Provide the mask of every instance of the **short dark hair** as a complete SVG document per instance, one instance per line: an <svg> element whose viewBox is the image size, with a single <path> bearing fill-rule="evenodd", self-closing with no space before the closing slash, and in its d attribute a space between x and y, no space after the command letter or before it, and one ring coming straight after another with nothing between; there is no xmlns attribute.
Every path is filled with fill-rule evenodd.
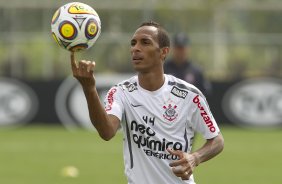
<svg viewBox="0 0 282 184"><path fill-rule="evenodd" d="M153 21L148 21L150 22L143 22L139 27L139 28L145 26L152 26L157 28L158 32L158 41L160 48L166 47L170 47L170 41L167 31L159 24Z"/></svg>

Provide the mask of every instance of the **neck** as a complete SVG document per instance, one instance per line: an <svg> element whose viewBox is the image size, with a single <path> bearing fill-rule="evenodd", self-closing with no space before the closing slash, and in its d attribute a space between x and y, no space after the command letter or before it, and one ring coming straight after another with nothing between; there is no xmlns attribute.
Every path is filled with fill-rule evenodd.
<svg viewBox="0 0 282 184"><path fill-rule="evenodd" d="M139 73L138 76L139 85L143 88L149 91L155 91L161 88L164 83L165 79L163 70L162 72L156 73Z"/></svg>

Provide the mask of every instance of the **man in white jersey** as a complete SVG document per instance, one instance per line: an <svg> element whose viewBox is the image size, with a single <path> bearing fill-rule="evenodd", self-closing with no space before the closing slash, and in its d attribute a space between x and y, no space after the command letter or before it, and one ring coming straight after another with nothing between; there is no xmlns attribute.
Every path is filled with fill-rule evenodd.
<svg viewBox="0 0 282 184"><path fill-rule="evenodd" d="M170 44L168 34L159 24L152 22L146 22L139 27L134 34L131 41L131 52L132 64L138 75L118 84L110 89L105 99L105 107L101 103L96 88L93 73L95 62L87 61L83 60L76 63L74 57L74 53L71 54L72 68L74 77L80 82L87 100L90 118L92 123L99 133L102 139L109 140L115 135L120 125L122 126L124 134L124 153L125 173L128 179L128 184L194 184L193 171L199 164L208 160L214 157L222 151L224 142L217 124L210 111L204 96L196 87L184 81L170 75L165 75L163 71L163 63L169 51ZM191 153L194 131L201 133L207 142L199 149Z"/></svg>

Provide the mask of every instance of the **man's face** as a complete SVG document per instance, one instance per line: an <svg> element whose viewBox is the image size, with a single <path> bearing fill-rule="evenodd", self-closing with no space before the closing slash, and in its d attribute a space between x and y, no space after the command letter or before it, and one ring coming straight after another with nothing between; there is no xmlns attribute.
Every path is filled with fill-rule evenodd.
<svg viewBox="0 0 282 184"><path fill-rule="evenodd" d="M157 36L158 36L158 29L152 26L144 26L139 28L138 28L134 34L131 41L131 59L134 69L139 72L149 72L156 69L162 68L163 60L161 54L161 49L160 49Z"/></svg>

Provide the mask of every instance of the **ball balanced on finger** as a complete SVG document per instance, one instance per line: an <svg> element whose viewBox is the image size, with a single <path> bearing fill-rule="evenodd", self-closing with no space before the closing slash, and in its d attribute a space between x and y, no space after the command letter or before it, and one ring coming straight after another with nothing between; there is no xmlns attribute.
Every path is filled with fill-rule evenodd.
<svg viewBox="0 0 282 184"><path fill-rule="evenodd" d="M54 13L51 24L51 29L52 35L57 44L63 48L67 50L76 52L88 49L93 46L96 41L100 35L101 31L101 22L99 16L95 10L87 4L76 2L72 2L62 6Z"/></svg>

